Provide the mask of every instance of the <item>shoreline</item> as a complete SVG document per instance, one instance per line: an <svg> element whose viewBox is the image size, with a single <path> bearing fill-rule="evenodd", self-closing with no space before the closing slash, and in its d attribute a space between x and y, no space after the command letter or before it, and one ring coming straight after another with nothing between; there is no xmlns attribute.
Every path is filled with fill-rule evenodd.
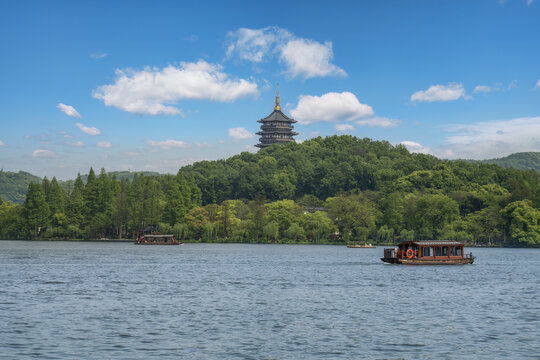
<svg viewBox="0 0 540 360"><path fill-rule="evenodd" d="M278 241L274 242L249 242L227 241L209 241L185 240L181 240L182 243L187 244L241 244L264 245L310 245L343 246L351 245L356 243L316 242L318 243L310 242L282 242ZM134 239L0 239L0 241L21 241L30 242L34 241L53 242L65 242L108 243L134 243ZM479 245L465 244L465 247L472 248L504 248L527 249L539 249L540 246L513 246L491 245ZM393 247L397 246L397 244L387 243L376 243L372 242L371 244L376 248Z"/></svg>

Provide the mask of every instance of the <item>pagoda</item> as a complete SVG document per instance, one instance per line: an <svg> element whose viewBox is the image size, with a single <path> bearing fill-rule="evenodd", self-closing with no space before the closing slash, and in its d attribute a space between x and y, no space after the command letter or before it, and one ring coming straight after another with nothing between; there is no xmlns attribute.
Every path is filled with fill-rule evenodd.
<svg viewBox="0 0 540 360"><path fill-rule="evenodd" d="M257 121L262 124L261 131L256 133L256 134L261 136L258 144L255 145L256 147L263 148L276 144L283 144L295 141L293 137L299 134L294 131L293 124L298 122L288 117L281 111L280 104L279 90L277 90L276 94L274 111L270 115Z"/></svg>

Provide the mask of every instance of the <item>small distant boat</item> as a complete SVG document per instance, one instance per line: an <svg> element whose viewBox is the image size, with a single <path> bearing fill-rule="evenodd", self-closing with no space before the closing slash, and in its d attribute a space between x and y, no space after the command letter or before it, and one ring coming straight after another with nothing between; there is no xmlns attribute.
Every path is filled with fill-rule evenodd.
<svg viewBox="0 0 540 360"><path fill-rule="evenodd" d="M175 235L142 235L136 238L133 244L140 245L178 245L181 243L176 239Z"/></svg>
<svg viewBox="0 0 540 360"><path fill-rule="evenodd" d="M380 259L384 262L393 264L416 265L453 265L472 264L476 258L471 253L467 254L464 253L464 243L456 241L442 240L430 240L426 241L406 241L399 244L397 248L384 248L384 257Z"/></svg>
<svg viewBox="0 0 540 360"><path fill-rule="evenodd" d="M353 244L345 245L349 248L375 248L377 247L373 245L370 243L368 244Z"/></svg>

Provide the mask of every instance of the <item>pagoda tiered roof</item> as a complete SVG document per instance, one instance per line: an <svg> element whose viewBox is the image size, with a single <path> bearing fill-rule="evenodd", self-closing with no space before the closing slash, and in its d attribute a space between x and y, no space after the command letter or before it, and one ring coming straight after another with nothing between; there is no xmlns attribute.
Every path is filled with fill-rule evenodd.
<svg viewBox="0 0 540 360"><path fill-rule="evenodd" d="M258 120L259 123L262 123L274 121L281 121L293 123L296 123L297 121L293 119L288 117L280 110L274 110L272 113L265 118Z"/></svg>
<svg viewBox="0 0 540 360"><path fill-rule="evenodd" d="M283 144L295 141L293 137L299 134L294 131L293 124L298 121L288 117L282 112L279 103L280 102L279 93L277 90L275 107L273 112L265 118L258 120L261 125L261 131L257 132L257 135L260 135L259 143L255 147L264 148L276 144Z"/></svg>

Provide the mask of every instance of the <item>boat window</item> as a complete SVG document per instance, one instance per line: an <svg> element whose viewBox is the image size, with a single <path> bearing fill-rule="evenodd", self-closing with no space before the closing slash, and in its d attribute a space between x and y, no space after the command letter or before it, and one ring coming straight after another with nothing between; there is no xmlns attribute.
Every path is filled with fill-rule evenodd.
<svg viewBox="0 0 540 360"><path fill-rule="evenodd" d="M462 248L460 247L456 247L456 256L462 256Z"/></svg>
<svg viewBox="0 0 540 360"><path fill-rule="evenodd" d="M423 250L422 256L427 257L433 256L432 255L432 251L431 249L433 248L428 247L424 247Z"/></svg>
<svg viewBox="0 0 540 360"><path fill-rule="evenodd" d="M437 256L441 256L442 251L441 249L443 248L439 247L435 247L435 255Z"/></svg>
<svg viewBox="0 0 540 360"><path fill-rule="evenodd" d="M450 251L450 256L454 256L454 247L449 247Z"/></svg>
<svg viewBox="0 0 540 360"><path fill-rule="evenodd" d="M448 256L448 247L442 247L442 256Z"/></svg>

